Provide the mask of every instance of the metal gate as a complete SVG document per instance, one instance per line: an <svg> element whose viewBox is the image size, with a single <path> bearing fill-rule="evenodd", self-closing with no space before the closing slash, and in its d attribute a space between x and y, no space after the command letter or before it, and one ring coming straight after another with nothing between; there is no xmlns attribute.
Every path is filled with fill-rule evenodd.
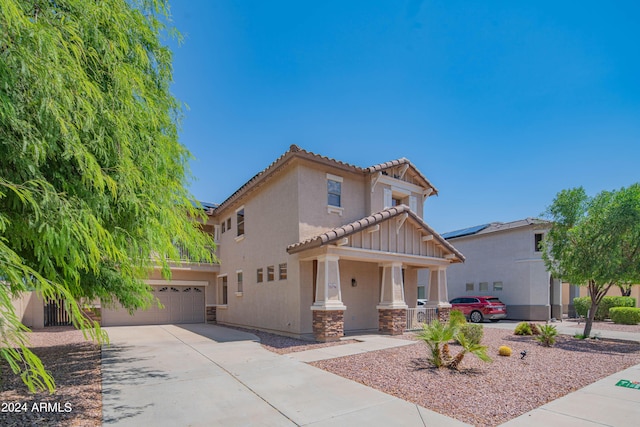
<svg viewBox="0 0 640 427"><path fill-rule="evenodd" d="M44 307L44 326L62 326L71 325L68 313L64 308L64 300L50 300Z"/></svg>

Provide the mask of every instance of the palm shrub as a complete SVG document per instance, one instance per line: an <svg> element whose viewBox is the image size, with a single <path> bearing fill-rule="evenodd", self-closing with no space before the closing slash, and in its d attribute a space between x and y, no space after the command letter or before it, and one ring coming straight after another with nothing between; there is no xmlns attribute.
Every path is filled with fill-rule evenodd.
<svg viewBox="0 0 640 427"><path fill-rule="evenodd" d="M469 353L473 354L483 361L488 362L492 360L487 353L487 347L473 342L463 335L465 334L459 333L456 338L462 348L460 351L447 365L450 369L458 370L465 355Z"/></svg>
<svg viewBox="0 0 640 427"><path fill-rule="evenodd" d="M483 333L481 325L466 325L466 321L462 325L457 321L442 323L436 320L430 324L425 324L422 331L418 334L418 338L425 342L429 348L430 354L428 361L434 366L438 368L445 367L452 369L459 369L460 365L466 354L470 353L475 355L484 361L492 361L487 354L487 347L479 344ZM458 354L454 357L450 356L449 341L456 340L462 348ZM465 333L465 326L480 326L478 335L478 328L469 329L474 331L469 338Z"/></svg>
<svg viewBox="0 0 640 427"><path fill-rule="evenodd" d="M553 325L545 325L539 325L540 331L540 335L535 337L543 346L550 347L555 343L557 334L558 334L557 328Z"/></svg>
<svg viewBox="0 0 640 427"><path fill-rule="evenodd" d="M456 326L449 323L442 323L437 319L429 324L423 324L423 330L418 334L418 338L426 343L430 351L430 356L428 359L431 364L438 368L442 367L445 363L442 347L443 346L453 339L456 334ZM447 353L448 351L448 344L447 346Z"/></svg>
<svg viewBox="0 0 640 427"><path fill-rule="evenodd" d="M530 321L529 326L530 326L532 335L539 335L540 333L540 329L538 324L531 322Z"/></svg>

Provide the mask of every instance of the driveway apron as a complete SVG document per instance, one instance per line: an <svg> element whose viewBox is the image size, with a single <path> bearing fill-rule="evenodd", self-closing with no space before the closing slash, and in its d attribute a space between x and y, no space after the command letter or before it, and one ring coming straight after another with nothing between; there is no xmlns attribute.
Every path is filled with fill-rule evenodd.
<svg viewBox="0 0 640 427"><path fill-rule="evenodd" d="M369 427L394 425L413 426L433 425L444 426L460 426L465 424L405 401L316 368L290 357L281 356L263 349L254 335L214 325L196 324L188 325L135 326L106 328L112 344L103 347L102 363L103 389L103 425L108 426L339 426L365 425Z"/></svg>

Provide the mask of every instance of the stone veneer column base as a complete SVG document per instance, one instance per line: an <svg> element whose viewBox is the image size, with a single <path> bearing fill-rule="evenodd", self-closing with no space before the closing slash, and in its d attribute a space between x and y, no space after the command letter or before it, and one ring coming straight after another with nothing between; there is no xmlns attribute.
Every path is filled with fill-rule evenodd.
<svg viewBox="0 0 640 427"><path fill-rule="evenodd" d="M313 331L315 339L322 342L337 341L344 336L344 310L313 310Z"/></svg>
<svg viewBox="0 0 640 427"><path fill-rule="evenodd" d="M407 313L406 309L379 309L379 333L391 335L400 335L405 332L407 324L406 313Z"/></svg>
<svg viewBox="0 0 640 427"><path fill-rule="evenodd" d="M213 306L209 306L207 307L206 308L206 321L209 323L215 323L217 322L216 311L217 307Z"/></svg>
<svg viewBox="0 0 640 427"><path fill-rule="evenodd" d="M449 321L451 308L449 307L438 307L438 320L442 323L447 322Z"/></svg>

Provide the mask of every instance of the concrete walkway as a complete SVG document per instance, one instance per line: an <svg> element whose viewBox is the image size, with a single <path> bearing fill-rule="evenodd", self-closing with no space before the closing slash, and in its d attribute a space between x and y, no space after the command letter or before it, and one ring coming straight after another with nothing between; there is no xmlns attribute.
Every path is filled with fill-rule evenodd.
<svg viewBox="0 0 640 427"><path fill-rule="evenodd" d="M357 383L313 367L294 358L281 356L263 349L254 335L213 325L197 324L106 328L111 340L111 346L103 348L102 366L103 384L103 425L108 426L365 426L462 426L466 424Z"/></svg>

